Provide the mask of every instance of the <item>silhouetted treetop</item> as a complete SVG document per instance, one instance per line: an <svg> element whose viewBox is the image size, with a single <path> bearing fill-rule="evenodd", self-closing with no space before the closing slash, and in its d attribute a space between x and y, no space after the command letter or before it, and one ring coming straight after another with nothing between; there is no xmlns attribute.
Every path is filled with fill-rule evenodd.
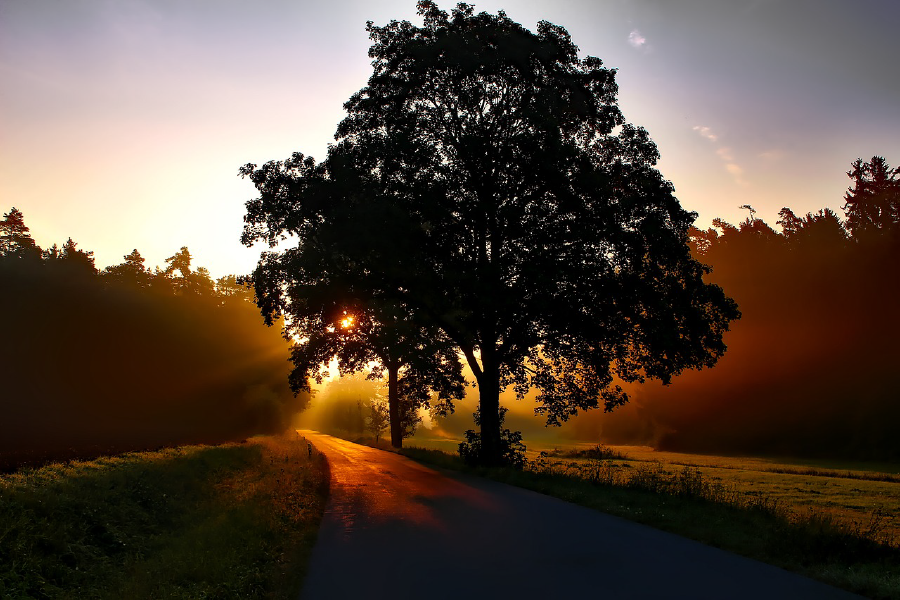
<svg viewBox="0 0 900 600"><path fill-rule="evenodd" d="M900 224L900 168L892 168L882 156L874 156L867 162L858 159L852 163L852 169L846 173L853 181L853 185L844 196L845 204L843 208L847 217L847 227L854 237L859 238L882 234L896 235Z"/></svg>
<svg viewBox="0 0 900 600"><path fill-rule="evenodd" d="M776 223L782 226L782 234L788 244L798 247L818 246L819 248L841 246L848 241L848 233L843 222L831 209L825 208L814 213L810 212L804 217L797 217L790 208L784 207L779 212L780 220Z"/></svg>
<svg viewBox="0 0 900 600"><path fill-rule="evenodd" d="M29 257L36 258L40 256L41 250L32 239L29 228L25 225L23 213L13 206L10 211L4 214L3 219L0 223L0 257L22 258Z"/></svg>
<svg viewBox="0 0 900 600"><path fill-rule="evenodd" d="M86 251L78 249L77 244L69 237L60 251L58 259L64 264L73 269L78 269L83 272L92 274L96 273L94 255L93 251Z"/></svg>
<svg viewBox="0 0 900 600"><path fill-rule="evenodd" d="M508 18L502 11L497 15L475 14L472 5L460 4L452 11L452 18L430 1L419 2L419 14L425 18L422 29L396 20L381 28L368 23L367 28L374 43L370 50L374 69L368 85L344 104L350 115L338 128L337 137L374 134L376 122L391 128L417 126L420 140L432 142L443 157L455 161L478 161L481 152L501 152L500 142L514 140L551 141L561 135L582 136L586 145L625 121L615 102L617 90L613 70L603 68L600 60L592 56L580 61L566 29L544 21L538 24L536 35ZM644 138L645 150L653 156L656 149ZM476 155L466 155L458 150L476 150ZM638 138L635 128L628 133Z"/></svg>
<svg viewBox="0 0 900 600"><path fill-rule="evenodd" d="M103 270L102 275L108 280L137 287L146 287L150 282L153 274L144 266L145 260L138 250L134 249L132 252L124 256L124 262L116 265L111 265Z"/></svg>
<svg viewBox="0 0 900 600"><path fill-rule="evenodd" d="M195 269L191 269L192 257L187 247L183 246L177 253L166 259L167 267L157 274L167 281L177 293L184 293L198 295L212 295L215 290L215 284L206 268L201 266ZM181 277L175 277L175 270L179 273Z"/></svg>

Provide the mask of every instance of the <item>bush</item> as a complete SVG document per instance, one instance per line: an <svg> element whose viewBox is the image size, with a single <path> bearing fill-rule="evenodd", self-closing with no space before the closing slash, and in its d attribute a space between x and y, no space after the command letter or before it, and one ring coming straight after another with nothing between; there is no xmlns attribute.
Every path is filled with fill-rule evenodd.
<svg viewBox="0 0 900 600"><path fill-rule="evenodd" d="M526 463L525 454L526 447L522 442L522 433L518 431L512 431L502 427L508 408L500 407L499 412L499 417L501 428L500 442L501 446L501 466L506 466L518 469L523 469ZM474 466L482 464L481 434L473 430L467 430L464 434L467 441L459 443L459 455L466 464ZM481 426L480 407L474 414L475 426Z"/></svg>

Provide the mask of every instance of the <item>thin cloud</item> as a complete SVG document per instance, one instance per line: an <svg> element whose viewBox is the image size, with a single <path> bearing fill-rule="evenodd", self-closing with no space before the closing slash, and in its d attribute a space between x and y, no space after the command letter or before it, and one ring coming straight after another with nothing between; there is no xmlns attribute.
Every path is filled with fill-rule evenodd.
<svg viewBox="0 0 900 600"><path fill-rule="evenodd" d="M637 49L642 49L646 48L647 41L645 37L640 33L638 29L633 29L630 33L628 37L628 43L633 47Z"/></svg>
<svg viewBox="0 0 900 600"><path fill-rule="evenodd" d="M743 186L747 186L750 184L743 177L744 171L742 167L735 162L734 154L730 147L722 146L718 144L718 135L713 132L709 126L698 125L691 128L695 131L702 137L717 145L715 152L718 157L725 163L725 169L732 177L736 184Z"/></svg>
<svg viewBox="0 0 900 600"><path fill-rule="evenodd" d="M693 130L698 132L701 136L713 142L717 141L718 137L716 134L714 134L710 128L706 126L698 126L693 126Z"/></svg>
<svg viewBox="0 0 900 600"><path fill-rule="evenodd" d="M785 152L779 149L772 149L760 153L758 156L763 159L769 161L773 161L781 159L785 156Z"/></svg>
<svg viewBox="0 0 900 600"><path fill-rule="evenodd" d="M734 163L729 163L725 165L727 171L733 176L735 183L742 186L747 186L748 183L743 177L744 170L738 165Z"/></svg>

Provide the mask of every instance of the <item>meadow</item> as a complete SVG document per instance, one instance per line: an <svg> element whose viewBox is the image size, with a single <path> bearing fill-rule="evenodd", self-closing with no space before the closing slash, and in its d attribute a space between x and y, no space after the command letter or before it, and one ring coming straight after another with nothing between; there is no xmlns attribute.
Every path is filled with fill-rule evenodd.
<svg viewBox="0 0 900 600"><path fill-rule="evenodd" d="M767 502L780 512L799 518L814 516L828 519L841 528L890 546L900 546L900 464L775 458L714 456L660 451L641 446L611 446L607 448L619 459L607 460L604 476L621 485L627 484L635 471L651 472L657 470L669 476L690 473L708 483L711 492L724 501L735 503ZM544 452L553 469L572 472L575 477L585 476L592 467L591 458L579 457L578 448L566 450L554 449Z"/></svg>
<svg viewBox="0 0 900 600"><path fill-rule="evenodd" d="M314 542L327 494L327 463L293 432L283 437L260 436L243 442L211 446L194 445L44 465L0 475L0 598L293 598L298 596L308 555Z"/></svg>

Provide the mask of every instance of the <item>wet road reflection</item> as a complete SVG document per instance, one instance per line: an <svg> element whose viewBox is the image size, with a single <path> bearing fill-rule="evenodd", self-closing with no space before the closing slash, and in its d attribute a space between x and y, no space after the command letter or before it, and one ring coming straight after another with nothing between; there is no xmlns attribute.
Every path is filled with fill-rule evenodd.
<svg viewBox="0 0 900 600"><path fill-rule="evenodd" d="M435 512L442 506L457 503L468 505L472 510L488 511L497 510L497 505L489 495L480 490L395 454L309 431L300 431L328 458L331 470L331 497L328 509L329 518L339 521L343 526L343 537L347 538L353 530L360 527L377 527L390 520L444 531L447 525Z"/></svg>

